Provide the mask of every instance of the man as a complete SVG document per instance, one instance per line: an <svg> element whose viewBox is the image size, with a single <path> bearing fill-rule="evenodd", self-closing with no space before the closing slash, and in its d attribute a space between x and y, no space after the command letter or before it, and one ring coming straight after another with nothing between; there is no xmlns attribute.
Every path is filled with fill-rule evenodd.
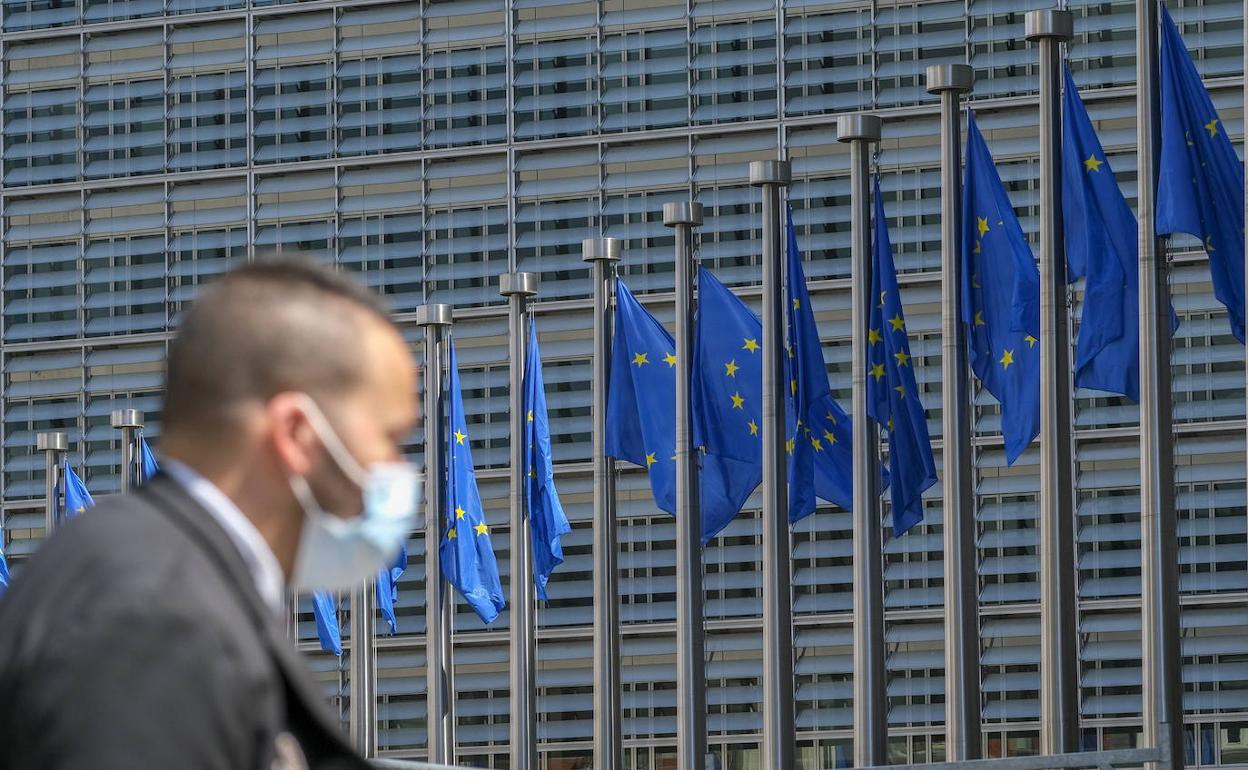
<svg viewBox="0 0 1248 770"><path fill-rule="evenodd" d="M0 605L0 769L120 768L366 768L366 763L353 753L284 630L284 589L341 589L360 584L395 557L418 507L420 475L401 458L400 446L417 422L415 365L407 345L377 300L349 280L310 263L275 259L242 267L207 288L183 319L169 354L161 473L134 494L112 498L69 523L29 561Z"/></svg>

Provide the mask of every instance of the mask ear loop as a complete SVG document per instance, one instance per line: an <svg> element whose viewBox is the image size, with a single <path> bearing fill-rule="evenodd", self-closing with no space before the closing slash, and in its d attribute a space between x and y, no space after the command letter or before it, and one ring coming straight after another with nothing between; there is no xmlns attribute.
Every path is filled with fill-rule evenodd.
<svg viewBox="0 0 1248 770"><path fill-rule="evenodd" d="M364 488L367 473L346 447L314 399L306 394L299 394L305 406L305 414L321 442L341 471L362 490Z"/></svg>

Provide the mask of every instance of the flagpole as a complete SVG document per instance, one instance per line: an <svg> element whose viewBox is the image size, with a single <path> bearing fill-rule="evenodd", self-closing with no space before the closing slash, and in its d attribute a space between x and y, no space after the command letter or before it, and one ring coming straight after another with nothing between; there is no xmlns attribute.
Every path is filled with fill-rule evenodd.
<svg viewBox="0 0 1248 770"><path fill-rule="evenodd" d="M1026 39L1038 43L1040 62L1040 389L1040 451L1041 679L1041 745L1045 755L1079 751L1079 695L1074 507L1072 444L1072 395L1067 298L1067 272L1061 206L1061 45L1073 37L1073 20L1069 10L1030 11L1025 18Z"/></svg>
<svg viewBox="0 0 1248 770"><path fill-rule="evenodd" d="M868 416L866 370L871 274L871 235L869 205L869 166L872 145L880 141L882 121L877 115L857 114L838 118L838 141L850 143L852 263L851 272L852 357L853 538L853 707L855 768L887 765L887 717L883 603L883 571L879 468L878 429Z"/></svg>
<svg viewBox="0 0 1248 770"><path fill-rule="evenodd" d="M706 751L706 716L701 524L697 460L692 438L691 392L694 324L694 260L692 252L692 229L703 224L702 203L692 202L666 202L663 207L664 225L673 229L675 245L676 340L676 485L677 707L677 770L704 770Z"/></svg>
<svg viewBox="0 0 1248 770"><path fill-rule="evenodd" d="M596 770L622 770L622 733L619 622L618 533L615 491L614 461L606 455L607 406L613 314L610 307L615 285L615 265L621 260L621 241L615 237L582 240L582 259L592 265L593 295L592 419L594 480L593 491L593 676L594 680L593 765Z"/></svg>
<svg viewBox="0 0 1248 770"><path fill-rule="evenodd" d="M376 582L375 578L351 591L350 638L350 680L349 687L350 709L349 733L356 750L365 757L376 756L376 732L375 641Z"/></svg>
<svg viewBox="0 0 1248 770"><path fill-rule="evenodd" d="M791 166L787 160L752 161L749 166L750 185L762 188L763 329L762 333L763 371L762 377L763 593L763 770L788 770L795 765L794 683L790 537L786 467L786 435L784 357L784 290L782 277L786 239L780 192L791 182Z"/></svg>
<svg viewBox="0 0 1248 770"><path fill-rule="evenodd" d="M455 732L452 636L455 604L450 584L443 579L439 553L444 527L446 457L445 452L445 352L444 337L452 322L452 306L445 304L426 304L416 308L416 323L425 330L425 415L426 499L425 522L427 716L428 752L430 764L450 764L454 762Z"/></svg>
<svg viewBox="0 0 1248 770"><path fill-rule="evenodd" d="M52 535L60 522L58 517L59 499L63 485L61 468L63 459L69 448L67 433L56 431L54 432L41 432L36 435L36 450L45 453L45 539Z"/></svg>
<svg viewBox="0 0 1248 770"><path fill-rule="evenodd" d="M961 316L962 301L960 225L962 221L961 138L961 97L973 89L973 68L963 64L945 64L926 67L926 91L939 95L941 102L941 196L942 259L941 276L943 486L943 504L946 760L955 762L981 758L982 750L982 709L980 695L980 646L978 628L977 528L972 456L968 342Z"/></svg>
<svg viewBox="0 0 1248 770"><path fill-rule="evenodd" d="M112 410L110 417L111 427L122 431L121 492L126 493L141 483L138 438L144 425L144 416L140 410L128 408Z"/></svg>
<svg viewBox="0 0 1248 770"><path fill-rule="evenodd" d="M528 331L525 313L529 298L537 295L538 275L530 271L501 274L499 284L499 293L508 299L509 347L510 428L511 432L510 449L510 589L511 599L509 636L510 654L510 770L536 770L538 765L536 723L535 639L535 596L530 522L525 511L524 453L531 450L525 444L526 415L524 411L524 374L528 354Z"/></svg>
<svg viewBox="0 0 1248 770"><path fill-rule="evenodd" d="M1184 762L1179 600L1171 388L1169 308L1170 301L1164 241L1156 236L1156 203L1161 130L1158 9L1155 0L1136 3L1137 57L1137 95L1139 302L1141 517L1142 693L1143 743L1161 749L1164 757L1156 766L1160 768L1182 768Z"/></svg>

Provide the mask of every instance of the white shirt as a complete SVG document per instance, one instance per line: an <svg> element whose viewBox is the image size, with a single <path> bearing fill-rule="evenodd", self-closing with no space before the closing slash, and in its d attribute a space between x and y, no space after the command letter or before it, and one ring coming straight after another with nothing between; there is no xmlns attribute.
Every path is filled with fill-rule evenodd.
<svg viewBox="0 0 1248 770"><path fill-rule="evenodd" d="M161 458L161 469L184 488L186 492L210 514L225 531L239 551L251 574L259 595L275 616L280 618L285 612L284 595L285 579L279 562L260 532L233 502L210 481L186 465L166 458Z"/></svg>

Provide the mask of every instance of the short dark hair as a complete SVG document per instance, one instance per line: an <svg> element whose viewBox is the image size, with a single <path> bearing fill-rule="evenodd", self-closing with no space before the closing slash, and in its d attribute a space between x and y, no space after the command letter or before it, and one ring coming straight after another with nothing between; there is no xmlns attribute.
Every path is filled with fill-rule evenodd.
<svg viewBox="0 0 1248 770"><path fill-rule="evenodd" d="M205 288L183 317L170 348L166 375L165 430L211 431L231 427L241 407L266 401L282 391L295 390L330 399L356 388L362 380L363 358L359 338L369 318L393 326L386 304L354 280L306 257L277 256L265 258L235 269Z"/></svg>

